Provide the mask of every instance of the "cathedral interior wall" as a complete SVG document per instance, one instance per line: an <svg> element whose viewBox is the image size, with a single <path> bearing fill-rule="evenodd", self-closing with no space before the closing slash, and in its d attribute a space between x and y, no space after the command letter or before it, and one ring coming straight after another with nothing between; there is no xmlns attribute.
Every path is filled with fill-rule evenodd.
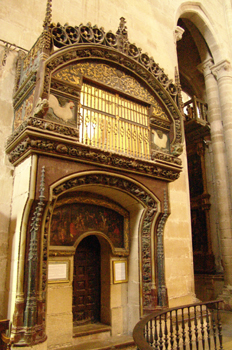
<svg viewBox="0 0 232 350"><path fill-rule="evenodd" d="M178 18L185 10L189 12L188 17L198 23L202 34L209 39L208 44L214 52L216 62L231 57L229 41L225 19L224 9L220 0L202 0L198 2L187 2L179 0L146 1L132 0L125 2L118 0L87 0L79 2L72 0L53 0L53 22L68 23L73 26L88 22L104 27L105 31L116 31L120 17L126 17L129 40L153 57L162 66L169 77L174 80L174 73L177 62L176 46L174 34ZM1 242L0 255L0 273L2 277L0 283L0 318L12 318L17 282L18 261L20 253L19 244L20 232L23 232L20 223L27 211L27 207L30 196L32 157L28 158L14 168L9 162L5 153L6 142L12 131L13 117L12 97L14 93L15 65L17 54L13 47L7 55L6 65L0 65L0 109L1 113L0 122L0 164L1 168L0 179L0 238ZM195 294L189 193L186 148L182 155L183 168L179 179L168 185L169 215L164 231L165 277L170 307L195 302ZM131 215L131 253L129 261L129 268L132 273L127 284L111 285L111 315L102 310L102 318L107 322L115 322L114 329L115 334L131 333L134 325L133 320L138 320L140 312L139 299L139 275L137 267L139 259L138 252L138 234L139 220L142 209L139 204L128 202L126 206ZM21 2L10 0L2 0L1 4L0 25L1 39L26 49L30 49L42 31L46 2L21 0ZM72 288L70 279L69 283L56 285L50 284L48 288L47 321L47 328L52 340L56 338L62 321L62 342L69 343L72 336L72 316L71 312ZM53 168L40 157L39 170L45 165L53 178L65 176L65 160L60 161L60 169ZM73 164L69 168L69 173L97 169L93 165ZM163 188L155 183L153 189L158 198L163 196ZM4 59L4 43L0 40L0 59ZM151 188L153 179L147 177L146 185ZM133 178L137 181L145 181L138 175L133 173ZM216 257L218 242L213 241L213 248ZM213 197L213 180L208 189ZM116 202L120 196L120 193L114 193ZM218 255L218 270L220 270L220 255ZM216 281L220 291L222 281ZM207 164L210 168L210 158L208 154ZM216 233L217 222L212 226ZM197 12L203 21L196 18ZM212 214L212 221L217 217ZM217 209L213 208L213 214ZM213 28L211 33L209 27ZM7 302L9 307L7 312Z"/></svg>

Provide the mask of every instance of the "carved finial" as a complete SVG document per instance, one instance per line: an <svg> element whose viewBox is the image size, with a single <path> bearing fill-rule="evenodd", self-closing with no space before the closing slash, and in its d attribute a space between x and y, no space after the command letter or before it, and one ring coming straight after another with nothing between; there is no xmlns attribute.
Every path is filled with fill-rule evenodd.
<svg viewBox="0 0 232 350"><path fill-rule="evenodd" d="M175 83L177 87L178 99L177 103L183 117L184 118L185 118L183 108L184 110L184 104L183 104L181 91L182 91L180 82L179 73L177 67L175 67Z"/></svg>
<svg viewBox="0 0 232 350"><path fill-rule="evenodd" d="M120 21L119 27L116 33L117 34L121 36L125 39L128 39L127 28L125 25L126 23L126 21L124 17L122 17L121 16Z"/></svg>
<svg viewBox="0 0 232 350"><path fill-rule="evenodd" d="M121 17L119 27L116 33L117 34L117 38L118 46L119 51L124 52L126 53L128 50L128 40L127 27L125 26L126 22L126 21L124 17Z"/></svg>
<svg viewBox="0 0 232 350"><path fill-rule="evenodd" d="M46 13L44 22L43 27L46 30L48 30L49 25L51 24L52 16L52 0L47 0Z"/></svg>

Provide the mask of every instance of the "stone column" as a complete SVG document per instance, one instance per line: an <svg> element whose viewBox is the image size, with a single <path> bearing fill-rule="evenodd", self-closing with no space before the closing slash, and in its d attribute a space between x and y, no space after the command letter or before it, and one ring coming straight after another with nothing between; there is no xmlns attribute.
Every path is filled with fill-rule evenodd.
<svg viewBox="0 0 232 350"><path fill-rule="evenodd" d="M224 133L224 137L226 152L226 158L229 178L229 182L230 198L232 204L232 71L231 66L229 61L225 60L216 65L213 66L212 69L213 74L216 76L218 84L218 88L220 100L221 112L223 128Z"/></svg>
<svg viewBox="0 0 232 350"><path fill-rule="evenodd" d="M225 285L232 285L232 242L231 231L230 208L230 200L228 188L227 168L224 139L223 128L221 117L221 112L219 99L217 82L211 70L213 65L212 59L207 59L197 68L203 72L205 80L208 108L208 118L211 128L211 138L213 155L216 189L217 204L219 220L219 227L222 255L222 260L224 271L224 277ZM231 141L232 143L232 136Z"/></svg>

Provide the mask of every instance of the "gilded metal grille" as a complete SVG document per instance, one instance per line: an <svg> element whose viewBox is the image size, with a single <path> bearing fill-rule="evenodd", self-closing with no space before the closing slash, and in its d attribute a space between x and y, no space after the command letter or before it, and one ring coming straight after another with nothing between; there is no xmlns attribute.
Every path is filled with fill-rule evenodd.
<svg viewBox="0 0 232 350"><path fill-rule="evenodd" d="M85 144L115 152L135 157L150 159L150 139L149 134L148 107L104 90L87 84L83 84L81 93L80 124L80 142Z"/></svg>

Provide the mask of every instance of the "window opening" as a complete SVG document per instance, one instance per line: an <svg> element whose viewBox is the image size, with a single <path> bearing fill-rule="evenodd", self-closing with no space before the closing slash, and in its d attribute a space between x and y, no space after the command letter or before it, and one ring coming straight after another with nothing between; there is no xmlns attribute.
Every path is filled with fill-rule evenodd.
<svg viewBox="0 0 232 350"><path fill-rule="evenodd" d="M80 142L89 145L114 152L121 153L130 156L142 158L146 159L150 159L150 133L148 111L148 106L143 105L116 94L110 92L83 82L81 93L80 108Z"/></svg>

